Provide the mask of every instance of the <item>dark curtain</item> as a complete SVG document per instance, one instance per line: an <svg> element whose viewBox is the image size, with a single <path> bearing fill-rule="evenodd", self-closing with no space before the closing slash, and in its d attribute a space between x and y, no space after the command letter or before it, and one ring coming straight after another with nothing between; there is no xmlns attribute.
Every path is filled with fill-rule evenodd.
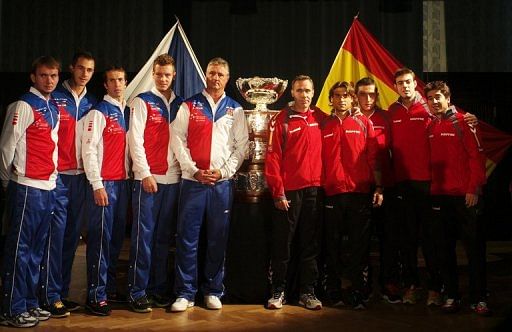
<svg viewBox="0 0 512 332"><path fill-rule="evenodd" d="M484 0L472 1L457 0L453 1L445 1L446 29L448 70L452 72L512 72L512 40L511 36L512 30L512 2L507 0L482 1Z"/></svg>
<svg viewBox="0 0 512 332"><path fill-rule="evenodd" d="M238 97L238 93L234 87L234 81L239 77L249 77L257 75L263 77L274 76L291 81L297 74L308 74L313 78L317 94L319 94L326 76L355 16L359 12L359 19L397 58L418 72L422 70L422 9L420 1L405 1L405 6L386 6L384 1L360 1L191 1L188 35L195 52L204 68L209 59L220 55L231 63L231 88L233 96ZM279 108L290 98L289 92L270 108Z"/></svg>
<svg viewBox="0 0 512 332"><path fill-rule="evenodd" d="M164 35L162 28L163 19L162 0L125 0L121 1L107 0L89 0L85 1L69 0L2 0L1 21L1 54L0 72L28 72L33 59L41 55L52 55L60 59L66 69L76 49L84 49L92 52L97 59L96 67L99 72L110 64L121 64L128 72L135 72L140 69ZM175 21L174 16L167 19Z"/></svg>

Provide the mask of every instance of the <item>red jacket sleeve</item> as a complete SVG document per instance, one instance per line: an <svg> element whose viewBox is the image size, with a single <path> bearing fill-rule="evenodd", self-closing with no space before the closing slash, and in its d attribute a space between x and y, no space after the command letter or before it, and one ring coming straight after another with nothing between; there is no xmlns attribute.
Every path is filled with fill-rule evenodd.
<svg viewBox="0 0 512 332"><path fill-rule="evenodd" d="M265 175L267 184L274 200L279 200L286 199L283 180L281 175L283 138L283 112L286 114L283 110L271 120L270 127L270 131L266 155L265 162Z"/></svg>
<svg viewBox="0 0 512 332"><path fill-rule="evenodd" d="M374 129L372 122L365 117L361 117L365 119L365 124L367 128L366 148L367 158L370 169L372 172L381 170L381 163L379 159L379 147Z"/></svg>
<svg viewBox="0 0 512 332"><path fill-rule="evenodd" d="M465 121L461 121L463 128L463 139L464 147L468 154L469 160L470 177L467 186L466 193L477 194L481 194L481 188L486 181L485 164L485 159L480 147L480 139L478 135L477 128L469 125Z"/></svg>

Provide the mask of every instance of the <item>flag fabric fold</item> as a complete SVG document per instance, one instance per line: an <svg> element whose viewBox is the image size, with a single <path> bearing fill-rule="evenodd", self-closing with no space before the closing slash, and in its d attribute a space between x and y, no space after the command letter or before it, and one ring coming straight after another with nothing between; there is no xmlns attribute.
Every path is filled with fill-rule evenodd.
<svg viewBox="0 0 512 332"><path fill-rule="evenodd" d="M178 20L168 32L161 41L148 60L127 87L125 94L128 103L140 93L149 90L154 86L152 76L152 70L153 62L158 55L167 53L175 59L176 65L176 76L173 85L173 89L176 94L186 99L203 90L206 85L205 76L182 27Z"/></svg>
<svg viewBox="0 0 512 332"><path fill-rule="evenodd" d="M316 105L326 113L330 112L331 107L328 98L328 93L331 86L338 81L344 81L356 83L360 78L367 77L374 79L379 91L379 97L378 106L386 110L399 96L395 91L393 85L394 72L404 66L362 25L356 16L345 38L335 59L318 98ZM489 176L496 165L503 157L508 149L512 144L512 135L500 131L486 123L480 122L479 127L482 139L483 148L487 158L487 176ZM417 89L422 95L425 84L417 77Z"/></svg>

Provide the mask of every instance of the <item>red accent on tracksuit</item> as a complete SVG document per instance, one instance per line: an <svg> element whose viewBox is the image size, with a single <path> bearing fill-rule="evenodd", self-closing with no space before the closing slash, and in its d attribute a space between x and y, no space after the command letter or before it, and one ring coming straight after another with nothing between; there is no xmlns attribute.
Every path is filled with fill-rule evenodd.
<svg viewBox="0 0 512 332"><path fill-rule="evenodd" d="M475 128L470 126L465 122L461 113L457 113L452 107L439 118L435 118L428 128L431 154L432 177L431 192L434 195L446 195L463 196L467 193L476 194L481 194L481 187L485 182L485 159L478 142L481 141Z"/></svg>
<svg viewBox="0 0 512 332"><path fill-rule="evenodd" d="M308 187L320 186L322 169L321 150L322 145L320 125L328 116L318 108L313 107L305 113L299 113L287 108L283 110L271 121L270 134L266 157L265 170L265 177L272 196L276 199L285 199L285 190L297 190Z"/></svg>
<svg viewBox="0 0 512 332"><path fill-rule="evenodd" d="M350 192L369 193L375 181L373 171L378 168L377 161L377 144L372 123L364 116L348 116L342 119L335 115L331 115L322 128L322 148L323 178L323 186L327 196Z"/></svg>
<svg viewBox="0 0 512 332"><path fill-rule="evenodd" d="M390 187L394 185L394 176L392 164L391 153L391 122L389 113L380 109L376 109L368 118L371 120L374 130L378 149L377 160L379 160L382 177L381 183L385 187Z"/></svg>
<svg viewBox="0 0 512 332"><path fill-rule="evenodd" d="M192 160L196 161L196 167L200 169L210 169L213 120L208 118L208 117L204 112L202 107L198 107L194 100L189 100L187 103L190 111L189 120L189 129L188 144Z"/></svg>
<svg viewBox="0 0 512 332"><path fill-rule="evenodd" d="M97 102L96 98L87 92L86 87L80 96L73 91L70 84L70 80L67 80L57 87L52 96L59 108L60 118L60 122L58 136L58 171L65 174L78 174L83 173L83 162L81 156L81 137L83 130L83 119L89 111Z"/></svg>
<svg viewBox="0 0 512 332"><path fill-rule="evenodd" d="M425 100L419 93L416 93L415 101L408 109L401 103L400 99L389 107L389 111L391 118L391 141L394 173L396 182L408 180L421 181L428 181L431 179L430 162L430 148L428 140L427 128L432 118Z"/></svg>

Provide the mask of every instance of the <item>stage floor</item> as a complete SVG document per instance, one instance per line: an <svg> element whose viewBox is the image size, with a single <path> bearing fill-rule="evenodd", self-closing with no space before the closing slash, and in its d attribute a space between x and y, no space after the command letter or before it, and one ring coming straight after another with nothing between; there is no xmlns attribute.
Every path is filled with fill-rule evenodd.
<svg viewBox="0 0 512 332"><path fill-rule="evenodd" d="M142 314L131 312L126 306L120 305L115 306L112 315L108 317L87 316L83 310L72 313L70 317L62 319L51 319L38 325L33 331L96 330L110 330L151 331L164 330L199 331L221 330L228 331L278 331L379 331L456 331L512 331L510 320L512 316L512 242L488 242L488 283L490 295L489 303L494 312L493 317L480 317L472 313L468 308L468 303L464 303L461 312L449 315L441 313L438 308L429 308L422 302L415 305L388 304L380 299L380 295L376 289L366 311L355 311L348 307L334 308L325 308L320 311L310 311L295 305L285 305L283 309L274 311L266 310L262 304L241 305L237 304L225 304L222 310L210 311L201 306L197 306L183 313L171 313L163 309L154 309L152 313ZM74 264L70 298L81 303L85 301L86 287L85 258L85 245L80 243ZM462 249L458 246L462 296L467 294L467 284L466 261ZM128 239L121 255L119 270L119 277L121 284L126 278L126 273L128 254ZM372 253L372 265L377 262L376 253Z"/></svg>

